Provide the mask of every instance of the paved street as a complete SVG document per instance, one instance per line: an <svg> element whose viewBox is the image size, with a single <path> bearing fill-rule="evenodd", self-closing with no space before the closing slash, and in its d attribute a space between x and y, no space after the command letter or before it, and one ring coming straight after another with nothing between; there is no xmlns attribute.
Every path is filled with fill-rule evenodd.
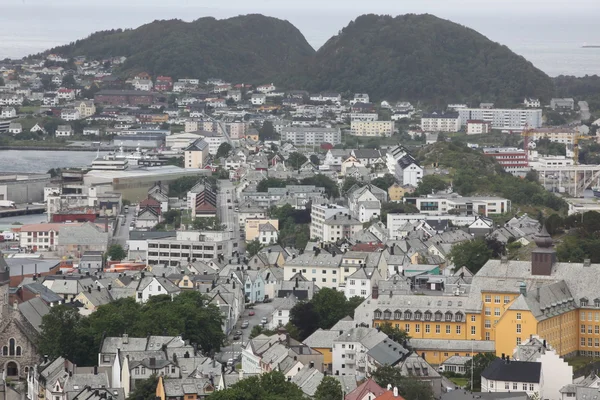
<svg viewBox="0 0 600 400"><path fill-rule="evenodd" d="M243 344L246 344L253 326L258 325L263 317L268 317L269 323L273 311L281 300L276 298L270 303L259 303L254 306L254 309L248 309L244 311L243 315L238 322L236 330L240 330L243 334L241 340L232 341L233 333L228 337L229 345L222 349L223 351L216 355L217 359L222 362L226 362L230 358L234 358L240 355L242 350ZM249 320L249 326L245 329L239 328L244 320ZM250 311L254 311L256 315L252 316L247 315Z"/></svg>
<svg viewBox="0 0 600 400"><path fill-rule="evenodd" d="M112 243L121 245L125 250L126 243L129 238L129 230L130 224L133 220L133 217L135 213L135 209L134 205L129 207L129 212L125 213L124 207L121 212L125 217L125 223L126 224L122 225L123 218L118 218L117 222L117 228L114 235L112 239Z"/></svg>
<svg viewBox="0 0 600 400"><path fill-rule="evenodd" d="M245 244L243 240L240 240L240 230L237 212L235 210L238 204L235 201L235 187L231 181L227 180L219 180L219 191L217 195L218 216L222 224L226 225L226 229L232 232L232 240L238 241L238 248L241 256L245 251Z"/></svg>

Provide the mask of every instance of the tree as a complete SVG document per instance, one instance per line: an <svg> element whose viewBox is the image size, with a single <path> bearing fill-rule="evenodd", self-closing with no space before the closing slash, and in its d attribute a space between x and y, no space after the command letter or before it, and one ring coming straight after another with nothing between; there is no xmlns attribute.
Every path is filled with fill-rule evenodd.
<svg viewBox="0 0 600 400"><path fill-rule="evenodd" d="M252 257L259 253L263 246L262 245L258 240L259 239L254 239L254 240L247 244L246 249L251 257Z"/></svg>
<svg viewBox="0 0 600 400"><path fill-rule="evenodd" d="M466 267L475 274L492 256L492 251L487 246L486 242L483 239L479 238L474 240L455 244L452 248L449 254L449 258L455 266L455 270L464 266Z"/></svg>
<svg viewBox="0 0 600 400"><path fill-rule="evenodd" d="M319 319L320 317L313 304L314 303L302 301L296 304L290 311L290 323L296 328L298 335L295 339L302 341L309 336L319 328Z"/></svg>
<svg viewBox="0 0 600 400"><path fill-rule="evenodd" d="M176 209L173 209L163 213L163 220L166 224L171 225L173 225L176 229L180 227L181 219L181 211Z"/></svg>
<svg viewBox="0 0 600 400"><path fill-rule="evenodd" d="M361 183L356 178L352 177L346 177L344 180L341 188L341 192L343 196L347 195L349 190L355 185Z"/></svg>
<svg viewBox="0 0 600 400"><path fill-rule="evenodd" d="M288 183L288 181L282 179L274 178L268 178L261 180L257 185L256 191L260 192L267 192L268 188L281 188L285 187Z"/></svg>
<svg viewBox="0 0 600 400"><path fill-rule="evenodd" d="M77 359L76 346L73 346L73 335L76 331L81 318L82 318L76 308L60 305L50 308L49 312L43 317L41 327L41 333L38 339L38 349L41 354L47 355L52 359L63 356L66 359L72 360Z"/></svg>
<svg viewBox="0 0 600 400"><path fill-rule="evenodd" d="M292 153L291 153L286 161L287 166L289 167L297 170L308 160L307 157L300 153L296 152Z"/></svg>
<svg viewBox="0 0 600 400"><path fill-rule="evenodd" d="M282 399L291 400L305 400L302 390L295 384L287 380L283 373L275 371L257 376L253 376L239 381L227 389L216 391L210 395L211 400L278 400Z"/></svg>
<svg viewBox="0 0 600 400"><path fill-rule="evenodd" d="M391 174L387 173L382 177L380 177L375 179L371 181L371 184L387 192L388 188L393 185L396 181L394 176Z"/></svg>
<svg viewBox="0 0 600 400"><path fill-rule="evenodd" d="M393 387L397 387L401 396L406 400L433 400L434 396L431 384L426 381L422 381L417 378L412 376L404 377L401 374L401 370L392 366L386 366L388 365L377 368L372 374L372 377L378 385L384 388L389 384Z"/></svg>
<svg viewBox="0 0 600 400"><path fill-rule="evenodd" d="M200 179L196 176L185 176L180 178L179 178L169 184L169 194L168 192L169 197L175 197L179 198L184 195L197 184L199 183Z"/></svg>
<svg viewBox="0 0 600 400"><path fill-rule="evenodd" d="M558 214L554 213L547 218L545 222L545 226L547 230L550 235L554 235L560 231L564 225L564 221L563 220Z"/></svg>
<svg viewBox="0 0 600 400"><path fill-rule="evenodd" d="M316 391L314 395L314 400L338 400L344 398L344 393L341 386L340 381L330 376L325 376L322 380L318 386Z"/></svg>
<svg viewBox="0 0 600 400"><path fill-rule="evenodd" d="M156 388L158 384L158 377L154 374L149 377L149 378L137 381L134 390L130 392L129 397L128 395L127 400L156 400Z"/></svg>
<svg viewBox="0 0 600 400"><path fill-rule="evenodd" d="M272 140L277 139L277 133L274 128L272 122L268 121L264 121L262 125L258 131L259 133L259 138L261 141L268 140Z"/></svg>
<svg viewBox="0 0 600 400"><path fill-rule="evenodd" d="M271 330L267 329L260 325L254 325L252 329L249 336L250 339L254 338L262 334L267 336L271 336L278 332L274 331L276 330Z"/></svg>
<svg viewBox="0 0 600 400"><path fill-rule="evenodd" d="M72 88L76 86L76 82L74 77L73 74L68 74L64 76L62 80L62 86L66 88Z"/></svg>
<svg viewBox="0 0 600 400"><path fill-rule="evenodd" d="M324 187L326 195L330 198L338 198L340 195L338 186L336 182L327 176L322 174L318 174L311 177L306 178L302 179L300 183L303 185L313 185L319 187Z"/></svg>
<svg viewBox="0 0 600 400"><path fill-rule="evenodd" d="M111 260L116 261L120 261L126 258L127 257L127 253L126 252L121 245L117 244L112 244L109 248L107 252L107 256L110 257Z"/></svg>
<svg viewBox="0 0 600 400"><path fill-rule="evenodd" d="M467 389L473 391L481 391L481 374L497 357L492 353L479 353L470 360L465 363L465 371L471 371L471 365L473 365L473 387L472 389L470 381L467 385Z"/></svg>
<svg viewBox="0 0 600 400"><path fill-rule="evenodd" d="M319 157L317 155L313 154L309 157L309 158L312 164L315 164L313 165L318 166L320 163Z"/></svg>
<svg viewBox="0 0 600 400"><path fill-rule="evenodd" d="M1 76L0 77L0 86L4 86L5 84L4 78Z"/></svg>
<svg viewBox="0 0 600 400"><path fill-rule="evenodd" d="M222 231L226 229L225 225L221 223L218 217L196 217L192 222L192 226L194 230L205 231Z"/></svg>
<svg viewBox="0 0 600 400"><path fill-rule="evenodd" d="M229 143L225 142L223 142L219 147L216 154L216 158L227 158L232 150L233 148Z"/></svg>
<svg viewBox="0 0 600 400"><path fill-rule="evenodd" d="M448 188L448 184L438 175L425 175L422 179L414 193L414 196L424 196L432 194L432 192L436 192L445 190Z"/></svg>
<svg viewBox="0 0 600 400"><path fill-rule="evenodd" d="M387 322L380 326L381 332L385 333L388 337L399 344L403 344L406 339L407 341L410 337L407 332L398 328L393 326L390 322Z"/></svg>

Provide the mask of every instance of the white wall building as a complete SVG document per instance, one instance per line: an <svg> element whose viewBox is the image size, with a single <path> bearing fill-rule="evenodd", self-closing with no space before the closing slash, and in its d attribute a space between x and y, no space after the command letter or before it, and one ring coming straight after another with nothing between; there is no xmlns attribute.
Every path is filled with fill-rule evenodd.
<svg viewBox="0 0 600 400"><path fill-rule="evenodd" d="M394 121L374 121L356 120L352 120L351 123L351 129L350 134L354 136L373 137L389 137L393 135L395 127Z"/></svg>
<svg viewBox="0 0 600 400"><path fill-rule="evenodd" d="M421 130L425 132L458 132L460 129L460 124L458 114L454 113L450 113L442 114L433 113L431 114L423 114L421 121Z"/></svg>
<svg viewBox="0 0 600 400"><path fill-rule="evenodd" d="M324 239L323 225L326 220L335 215L339 213L348 213L351 211L346 207L341 206L334 204L313 204L311 210L311 214L310 237L314 239Z"/></svg>
<svg viewBox="0 0 600 400"><path fill-rule="evenodd" d="M302 127L286 127L282 129L281 136L281 143L288 141L297 146L319 146L324 143L328 143L334 145L341 143L341 130L338 128L303 127Z"/></svg>
<svg viewBox="0 0 600 400"><path fill-rule="evenodd" d="M523 130L526 126L530 128L538 128L542 126L542 109L507 109L485 108L467 108L458 110L461 127L466 125L469 120L482 120L491 123L492 129L515 130Z"/></svg>

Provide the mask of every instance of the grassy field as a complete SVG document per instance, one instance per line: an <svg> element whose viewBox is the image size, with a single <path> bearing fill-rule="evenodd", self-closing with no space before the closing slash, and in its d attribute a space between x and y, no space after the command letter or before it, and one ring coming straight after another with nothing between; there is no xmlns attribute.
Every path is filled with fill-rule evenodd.
<svg viewBox="0 0 600 400"><path fill-rule="evenodd" d="M454 377L450 378L447 378L451 381L456 385L460 387L465 387L468 383L469 382L468 378L464 377Z"/></svg>
<svg viewBox="0 0 600 400"><path fill-rule="evenodd" d="M571 366L572 366L574 371L579 369L585 366L590 363L595 362L593 361L597 360L591 357L576 356L571 358L566 359L567 363Z"/></svg>

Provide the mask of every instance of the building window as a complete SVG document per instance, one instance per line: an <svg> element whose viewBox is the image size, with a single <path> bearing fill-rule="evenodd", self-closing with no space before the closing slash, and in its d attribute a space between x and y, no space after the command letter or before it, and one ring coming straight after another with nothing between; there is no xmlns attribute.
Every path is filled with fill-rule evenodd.
<svg viewBox="0 0 600 400"><path fill-rule="evenodd" d="M527 391L527 383L523 383L522 385L523 391Z"/></svg>
<svg viewBox="0 0 600 400"><path fill-rule="evenodd" d="M529 390L532 391L534 390L534 385L535 384L531 383L529 385Z"/></svg>
<svg viewBox="0 0 600 400"><path fill-rule="evenodd" d="M451 332L451 325L446 325L446 334L450 334Z"/></svg>
<svg viewBox="0 0 600 400"><path fill-rule="evenodd" d="M588 325L588 334L592 334L593 332L593 327L592 325Z"/></svg>
<svg viewBox="0 0 600 400"><path fill-rule="evenodd" d="M485 332L485 340L488 341L490 340L490 332Z"/></svg>
<svg viewBox="0 0 600 400"><path fill-rule="evenodd" d="M436 334L440 334L441 330L441 326L438 324L436 324L435 328L435 332Z"/></svg>
<svg viewBox="0 0 600 400"><path fill-rule="evenodd" d="M511 299L510 300L510 296L504 296L504 304L505 304L509 303Z"/></svg>
<svg viewBox="0 0 600 400"><path fill-rule="evenodd" d="M494 311L494 316L500 316L500 308L495 308Z"/></svg>
<svg viewBox="0 0 600 400"><path fill-rule="evenodd" d="M505 390L509 390L510 389L509 382L505 382Z"/></svg>
<svg viewBox="0 0 600 400"><path fill-rule="evenodd" d="M585 334L585 325L583 324L582 323L581 328L580 330L582 334Z"/></svg>
<svg viewBox="0 0 600 400"><path fill-rule="evenodd" d="M471 322L476 322L476 316L475 315L471 315Z"/></svg>
<svg viewBox="0 0 600 400"><path fill-rule="evenodd" d="M476 333L476 328L475 326L471 326L471 335L475 335Z"/></svg>
<svg viewBox="0 0 600 400"><path fill-rule="evenodd" d="M515 382L513 382L512 386L513 390L518 390L518 384Z"/></svg>
<svg viewBox="0 0 600 400"><path fill-rule="evenodd" d="M430 324L425 324L425 333L430 333Z"/></svg>
<svg viewBox="0 0 600 400"><path fill-rule="evenodd" d="M410 332L410 324L405 324L405 332L408 333Z"/></svg>
<svg viewBox="0 0 600 400"><path fill-rule="evenodd" d="M487 295L486 293L485 298L485 303L491 303L491 295Z"/></svg>
<svg viewBox="0 0 600 400"><path fill-rule="evenodd" d="M522 325L520 324L516 324L516 332L517 334L521 334L522 332Z"/></svg>
<svg viewBox="0 0 600 400"><path fill-rule="evenodd" d="M494 302L495 304L499 304L501 303L501 299L500 296L495 296L494 298Z"/></svg>
<svg viewBox="0 0 600 400"><path fill-rule="evenodd" d="M15 343L16 343L14 338L10 338L12 339L9 339L9 354L10 356L14 356L15 354Z"/></svg>
<svg viewBox="0 0 600 400"><path fill-rule="evenodd" d="M520 313L516 313L516 318L517 320L521 320L522 318L522 314Z"/></svg>
<svg viewBox="0 0 600 400"><path fill-rule="evenodd" d="M490 320L486 320L485 319L484 324L485 329L490 329L491 327L491 322Z"/></svg>
<svg viewBox="0 0 600 400"><path fill-rule="evenodd" d="M593 340L592 338L588 338L588 347L592 347L593 345Z"/></svg>
<svg viewBox="0 0 600 400"><path fill-rule="evenodd" d="M420 333L420 324L416 324L415 327L415 331L416 333Z"/></svg>
<svg viewBox="0 0 600 400"><path fill-rule="evenodd" d="M456 334L459 334L460 336L461 332L461 327L462 326L458 325L456 327Z"/></svg>

